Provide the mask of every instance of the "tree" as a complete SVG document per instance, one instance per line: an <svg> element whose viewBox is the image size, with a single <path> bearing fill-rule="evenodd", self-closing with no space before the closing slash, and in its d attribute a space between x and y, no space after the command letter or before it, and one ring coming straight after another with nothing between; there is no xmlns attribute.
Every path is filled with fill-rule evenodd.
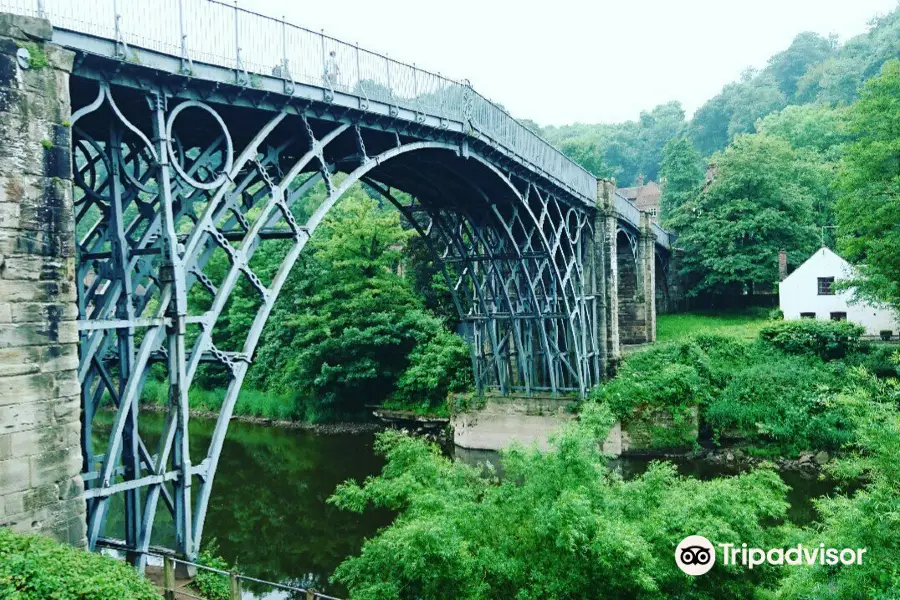
<svg viewBox="0 0 900 600"><path fill-rule="evenodd" d="M659 171L663 158L664 146L685 128L685 113L680 103L675 100L655 107L650 111L642 111L639 120L640 129L639 140L643 150L641 154L640 171L648 180L656 180L659 176Z"/></svg>
<svg viewBox="0 0 900 600"><path fill-rule="evenodd" d="M610 176L609 170L604 163L602 149L594 142L581 138L565 140L560 146L560 150L568 157L580 165L585 169L596 177L606 177Z"/></svg>
<svg viewBox="0 0 900 600"><path fill-rule="evenodd" d="M698 194L703 180L703 170L700 157L688 138L671 139L665 146L661 168L661 175L663 179L662 194L660 201L661 218L665 221L683 204Z"/></svg>
<svg viewBox="0 0 900 600"><path fill-rule="evenodd" d="M718 172L716 178L696 199L684 202L674 214L671 223L680 232L678 244L683 247L682 272L693 282L692 293L752 294L757 286L771 285L778 280L777 257L780 249L787 249L790 262L798 264L807 258L815 247L817 237L812 217L813 198L810 190L799 182L800 176L797 166L797 155L787 142L767 135L740 135L726 150L713 158Z"/></svg>
<svg viewBox="0 0 900 600"><path fill-rule="evenodd" d="M782 138L790 143L796 149L808 149L819 152L824 160L836 160L840 156L843 146L850 138L847 126L847 109L843 107L833 107L821 104L790 105L779 111L772 112L756 123L757 132Z"/></svg>
<svg viewBox="0 0 900 600"><path fill-rule="evenodd" d="M849 127L857 140L847 148L840 170L838 185L840 197L837 204L840 239L839 247L846 258L857 265L859 275L853 283L862 296L900 308L900 60L886 62L880 76L867 82L860 100L850 108Z"/></svg>
<svg viewBox="0 0 900 600"><path fill-rule="evenodd" d="M380 434L375 448L388 459L380 476L368 478L364 484L344 483L329 501L343 509L360 512L370 507L398 511L395 522L364 543L361 553L344 561L333 577L348 586L351 597L367 600L387 598L533 600L549 598L645 599L684 598L751 598L757 585L774 585L777 570L766 566L750 570L717 568L702 577L687 577L676 566L672 552L677 543L691 533L713 540L743 540L755 547L777 547L779 528L768 526L772 519L784 519L786 487L775 472L762 470L707 482L678 476L672 464L655 463L644 475L627 482L608 471L596 439L604 439L614 419L605 407L587 403L579 420L551 441L550 451L515 447L502 453L502 479L485 478L480 470L442 456L437 447L393 430Z"/></svg>
<svg viewBox="0 0 900 600"><path fill-rule="evenodd" d="M252 374L252 380L258 385L282 394L299 394L319 412L359 412L365 403L381 401L392 393L398 379L408 366L410 354L417 346L437 337L443 331L440 321L426 312L408 282L394 272L400 260L400 247L414 233L401 227L399 213L381 207L357 187L337 204L317 231L289 285L290 295L277 305L264 336Z"/></svg>
<svg viewBox="0 0 900 600"><path fill-rule="evenodd" d="M793 99L797 89L797 82L811 66L821 62L832 55L835 51L837 41L835 37L825 38L814 32L803 32L796 36L789 47L783 51L778 53L769 59L767 69L773 76L781 92L789 99Z"/></svg>
<svg viewBox="0 0 900 600"><path fill-rule="evenodd" d="M743 73L740 81L727 84L718 95L708 101L696 111L689 128L690 136L695 146L704 157L724 148L738 133L755 133L755 122L761 117L784 106L786 102L770 73L759 74L751 68Z"/></svg>

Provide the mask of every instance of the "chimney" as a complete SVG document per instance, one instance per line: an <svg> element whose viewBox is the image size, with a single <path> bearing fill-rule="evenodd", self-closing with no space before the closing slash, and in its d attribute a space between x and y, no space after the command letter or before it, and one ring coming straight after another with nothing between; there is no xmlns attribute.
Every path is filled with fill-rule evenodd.
<svg viewBox="0 0 900 600"><path fill-rule="evenodd" d="M639 188L643 186L644 184L644 175L640 173L637 177L637 187Z"/></svg>
<svg viewBox="0 0 900 600"><path fill-rule="evenodd" d="M779 280L780 281L784 280L787 276L787 259L786 252L784 249L780 249L778 256Z"/></svg>

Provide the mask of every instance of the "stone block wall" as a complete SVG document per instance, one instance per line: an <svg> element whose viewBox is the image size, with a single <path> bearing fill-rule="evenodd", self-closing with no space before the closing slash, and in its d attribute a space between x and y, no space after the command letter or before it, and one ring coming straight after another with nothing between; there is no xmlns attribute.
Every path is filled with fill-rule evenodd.
<svg viewBox="0 0 900 600"><path fill-rule="evenodd" d="M49 43L53 31L48 21L0 13L0 525L24 532L39 532L78 546L85 546L85 504L81 477L80 424L80 388L77 376L77 348L74 223L71 161L69 79L74 55Z"/></svg>

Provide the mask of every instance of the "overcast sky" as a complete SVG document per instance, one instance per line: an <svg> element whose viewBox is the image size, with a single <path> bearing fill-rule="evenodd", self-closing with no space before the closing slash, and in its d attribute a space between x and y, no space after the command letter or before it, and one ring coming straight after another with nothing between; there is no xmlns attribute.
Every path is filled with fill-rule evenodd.
<svg viewBox="0 0 900 600"><path fill-rule="evenodd" d="M616 122L637 118L640 111L670 100L679 100L690 114L749 66L762 68L771 55L787 47L797 33L810 30L825 35L836 32L842 41L864 31L873 15L887 13L897 5L897 0L541 0L263 0L239 0L239 6L292 22L333 36L458 79L468 78L479 92L505 105L515 117L530 118L541 124Z"/></svg>

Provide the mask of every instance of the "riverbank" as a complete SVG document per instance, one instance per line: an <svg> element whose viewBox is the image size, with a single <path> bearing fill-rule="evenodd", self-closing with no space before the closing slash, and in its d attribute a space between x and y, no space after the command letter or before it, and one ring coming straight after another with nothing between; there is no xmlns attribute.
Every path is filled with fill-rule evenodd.
<svg viewBox="0 0 900 600"><path fill-rule="evenodd" d="M231 421L246 423L276 428L307 431L318 434L327 435L362 434L369 434L384 430L388 426L381 422L367 421L325 422L315 423L283 419L274 419L249 415L232 414ZM215 419L219 416L217 412L190 409L189 414L192 418ZM151 403L141 404L141 410L145 412L158 413L167 413L166 407Z"/></svg>

